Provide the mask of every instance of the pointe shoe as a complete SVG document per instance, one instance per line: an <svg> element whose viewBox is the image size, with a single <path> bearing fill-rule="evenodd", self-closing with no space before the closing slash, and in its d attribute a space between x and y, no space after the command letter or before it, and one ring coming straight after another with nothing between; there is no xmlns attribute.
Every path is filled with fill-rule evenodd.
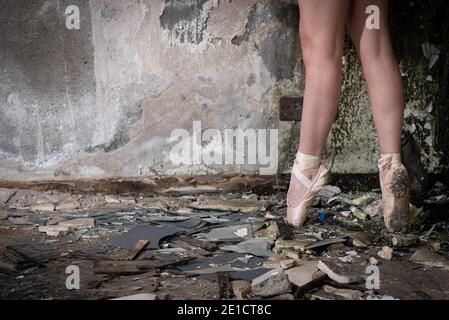
<svg viewBox="0 0 449 320"><path fill-rule="evenodd" d="M289 193L287 196L287 223L295 227L299 227L303 225L307 217L310 206L311 206L316 195L328 182L330 174L329 169L325 165L321 164L319 168L317 173L312 180L308 178L300 171L296 162L295 163L292 170L292 174L298 179L298 181L308 188L308 189L303 198L295 203L289 202Z"/></svg>
<svg viewBox="0 0 449 320"><path fill-rule="evenodd" d="M410 226L411 219L409 198L410 196L410 183L407 171L404 165L400 162L392 163L392 157L386 157L378 161L379 163L380 175L384 170L388 170L385 176L384 181L380 181L382 193L384 223L388 231L393 232L406 232Z"/></svg>

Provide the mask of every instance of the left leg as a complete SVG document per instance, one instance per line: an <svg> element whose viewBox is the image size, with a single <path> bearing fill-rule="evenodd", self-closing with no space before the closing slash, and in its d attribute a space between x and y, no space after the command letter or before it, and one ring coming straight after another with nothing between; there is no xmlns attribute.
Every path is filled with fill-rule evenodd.
<svg viewBox="0 0 449 320"><path fill-rule="evenodd" d="M367 82L369 94L381 152L383 154L389 154L400 153L402 128L403 123L404 107L403 85L397 61L393 51L389 32L388 11L388 0L353 0L351 4L350 15L348 22L348 29L352 39L358 51L363 68L365 78ZM365 25L367 17L366 8L370 5L376 5L380 10L380 29L368 29Z"/></svg>
<svg viewBox="0 0 449 320"><path fill-rule="evenodd" d="M348 21L348 30L359 54L368 88L380 149L382 154L379 162L380 176L383 198L385 223L388 229L392 231L406 228L409 222L409 194L407 173L400 160L401 140L404 111L404 102L403 85L397 61L393 51L389 30L388 5L388 0L352 0ZM379 7L380 29L368 29L365 24L368 17L366 10L371 4Z"/></svg>

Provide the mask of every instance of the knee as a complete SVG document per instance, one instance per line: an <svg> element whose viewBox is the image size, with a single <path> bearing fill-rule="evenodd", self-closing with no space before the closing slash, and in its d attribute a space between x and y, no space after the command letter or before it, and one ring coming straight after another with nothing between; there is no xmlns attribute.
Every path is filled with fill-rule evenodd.
<svg viewBox="0 0 449 320"><path fill-rule="evenodd" d="M374 42L364 42L362 41L359 46L359 55L360 61L362 65L368 67L373 64L373 62L379 60L381 55L380 56L381 51L380 46L378 43Z"/></svg>
<svg viewBox="0 0 449 320"><path fill-rule="evenodd" d="M369 41L361 41L358 48L360 60L362 65L365 69L368 68L377 67L381 63L386 63L395 62L395 58L393 50L389 42L380 38L378 39L372 39Z"/></svg>
<svg viewBox="0 0 449 320"><path fill-rule="evenodd" d="M336 64L341 63L341 59L343 46L342 38L340 42L337 37L324 37L307 33L302 31L301 36L301 45L303 61L306 66L310 66L316 64L324 65L329 64Z"/></svg>

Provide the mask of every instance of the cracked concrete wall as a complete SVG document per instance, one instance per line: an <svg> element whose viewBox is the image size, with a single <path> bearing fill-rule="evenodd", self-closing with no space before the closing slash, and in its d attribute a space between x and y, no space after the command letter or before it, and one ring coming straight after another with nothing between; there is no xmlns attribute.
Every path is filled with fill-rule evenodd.
<svg viewBox="0 0 449 320"><path fill-rule="evenodd" d="M298 124L280 123L277 119L277 99L282 94L301 94L305 77L299 54L298 33L298 8L293 1L250 0L38 0L33 2L22 0L4 0L0 6L0 179L22 180L72 177L81 178L151 175L156 173L185 174L236 172L257 172L258 165L204 165L176 166L167 159L174 143L168 139L175 129L187 129L191 134L193 121L201 121L202 129L252 129L279 128L280 171L288 171L297 140ZM347 75L340 116L333 130L326 153L327 160L335 159L334 172L374 172L377 155L376 144L365 87L352 50L348 50L346 61ZM444 117L435 115L426 134L418 137L420 143L431 140L433 145L425 150L429 160L425 163L435 172L441 167L444 156L437 148L445 142L432 142L442 138L433 128L444 128ZM65 8L69 5L79 5L81 17L81 30L68 30L65 26ZM403 66L412 75L427 74L421 47L410 48L420 60ZM437 89L432 85L441 85L448 76L444 72L430 86L419 76L421 90L429 98ZM408 105L429 105L429 100L415 97L408 100ZM447 37L437 36L428 41L444 47ZM433 103L436 110L441 110L447 96L443 95ZM202 146L206 151L214 148L217 141L212 140ZM447 63L446 54L443 50L437 63Z"/></svg>

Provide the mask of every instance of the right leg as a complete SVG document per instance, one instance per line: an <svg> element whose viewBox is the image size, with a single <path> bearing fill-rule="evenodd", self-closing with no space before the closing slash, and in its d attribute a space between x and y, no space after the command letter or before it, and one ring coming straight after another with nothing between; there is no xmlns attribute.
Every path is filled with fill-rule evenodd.
<svg viewBox="0 0 449 320"><path fill-rule="evenodd" d="M350 6L350 0L299 0L300 14L300 34L303 59L306 70L306 79L304 97L304 106L302 115L300 141L299 149L302 153L319 156L326 142L330 129L335 118L341 91L341 64L343 45L344 30Z"/></svg>
<svg viewBox="0 0 449 320"><path fill-rule="evenodd" d="M299 151L292 174L288 198L289 207L287 218L290 224L298 226L305 222L307 205L299 209L304 200L310 204L313 193L310 193L311 186L310 182L318 175L321 163L319 157L326 142L330 129L335 118L341 91L341 62L343 47L344 30L349 10L351 0L299 0L300 16L300 30L302 53L306 71L306 80L304 96L304 105L302 115Z"/></svg>

